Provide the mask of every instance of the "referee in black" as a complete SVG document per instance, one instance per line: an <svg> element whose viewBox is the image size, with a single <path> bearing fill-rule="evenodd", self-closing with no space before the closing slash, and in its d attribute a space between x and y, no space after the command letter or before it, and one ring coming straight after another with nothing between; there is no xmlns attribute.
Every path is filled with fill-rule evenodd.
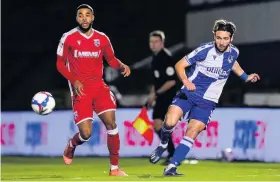
<svg viewBox="0 0 280 182"><path fill-rule="evenodd" d="M152 116L154 121L154 129L160 138L161 132L161 128L166 114L169 106L171 103L173 98L176 94L176 82L177 78L174 67L176 62L172 58L171 52L164 47L165 38L164 31L157 30L150 33L149 38L149 42L150 48L153 53L152 66L153 75L154 79L153 85L149 94L147 104L148 107L152 107L155 102ZM167 165L174 153L175 148L174 147L174 143L170 137L167 150L169 154L166 160L162 165Z"/></svg>

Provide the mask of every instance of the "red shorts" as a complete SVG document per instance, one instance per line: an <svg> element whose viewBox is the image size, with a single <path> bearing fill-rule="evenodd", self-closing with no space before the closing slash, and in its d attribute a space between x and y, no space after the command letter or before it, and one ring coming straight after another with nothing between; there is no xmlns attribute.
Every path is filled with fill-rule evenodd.
<svg viewBox="0 0 280 182"><path fill-rule="evenodd" d="M93 121L93 111L98 115L99 115L107 111L116 110L116 100L113 94L108 87L102 88L92 88L88 87L83 89L85 90L82 92L86 95L78 96L74 95L72 98L73 108L74 120L75 124L78 124L88 119L92 119Z"/></svg>

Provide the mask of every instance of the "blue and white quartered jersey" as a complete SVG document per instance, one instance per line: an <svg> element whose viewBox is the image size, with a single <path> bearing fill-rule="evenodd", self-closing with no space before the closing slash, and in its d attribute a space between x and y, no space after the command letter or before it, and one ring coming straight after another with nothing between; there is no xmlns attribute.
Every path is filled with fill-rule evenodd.
<svg viewBox="0 0 280 182"><path fill-rule="evenodd" d="M228 52L221 53L216 50L214 41L209 43L203 44L199 47L187 55L185 58L191 66L190 65L190 70L187 75L188 76L188 80L192 82L196 86L196 90L192 93L202 98L208 100L218 103L221 94L224 86L227 80L232 69L234 63L237 59L239 54L239 50L234 46L230 43L230 48ZM186 93L190 93L183 85L182 91Z"/></svg>

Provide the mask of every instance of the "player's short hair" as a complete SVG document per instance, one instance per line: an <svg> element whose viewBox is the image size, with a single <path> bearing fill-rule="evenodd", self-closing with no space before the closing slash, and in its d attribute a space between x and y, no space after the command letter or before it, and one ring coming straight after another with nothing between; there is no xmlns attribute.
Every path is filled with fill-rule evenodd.
<svg viewBox="0 0 280 182"><path fill-rule="evenodd" d="M152 36L156 36L159 37L163 42L165 39L165 35L163 31L159 30L154 30L156 31L152 31L149 35L150 37Z"/></svg>
<svg viewBox="0 0 280 182"><path fill-rule="evenodd" d="M86 8L91 10L93 14L94 12L94 11L92 7L90 5L86 4L82 4L78 6L76 10L77 13L79 9Z"/></svg>
<svg viewBox="0 0 280 182"><path fill-rule="evenodd" d="M213 33L217 32L218 31L226 31L230 33L231 33L231 37L233 36L236 30L236 25L232 22L228 21L224 19L218 19L220 20L216 20L214 23L213 30L212 28Z"/></svg>

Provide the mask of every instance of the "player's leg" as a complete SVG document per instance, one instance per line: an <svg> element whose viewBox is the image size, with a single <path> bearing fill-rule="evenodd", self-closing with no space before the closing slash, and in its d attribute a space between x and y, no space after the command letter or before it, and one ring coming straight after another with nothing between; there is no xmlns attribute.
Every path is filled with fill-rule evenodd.
<svg viewBox="0 0 280 182"><path fill-rule="evenodd" d="M161 114L162 108L160 107L160 103L157 101L153 109L152 117L153 121L153 125L155 133L157 134L160 139L161 136L161 129L163 121L160 116Z"/></svg>
<svg viewBox="0 0 280 182"><path fill-rule="evenodd" d="M170 102L169 104L165 99L162 103L161 100L157 100L157 102L154 108L153 112L153 116L154 130L161 139L161 134L163 122L165 117L166 112L167 113ZM169 164L169 162L174 153L175 149L174 145L171 134L168 142L167 151L168 151L168 155L166 159L162 164L165 165Z"/></svg>
<svg viewBox="0 0 280 182"><path fill-rule="evenodd" d="M79 132L78 132L69 140L65 149L64 152L63 156L65 164L69 165L72 161L76 147L77 146L82 144L90 139L92 132L92 127L93 113L92 102L90 98L84 97L85 98L80 98L73 100L73 104L74 120L75 124L78 126Z"/></svg>
<svg viewBox="0 0 280 182"><path fill-rule="evenodd" d="M175 96L166 114L165 119L163 123L161 134L161 140L160 144L152 153L150 157L150 162L154 164L158 162L160 159L163 153L167 148L169 140L171 137L174 128L182 116L190 110L192 106L192 104L183 93L180 92L180 93Z"/></svg>
<svg viewBox="0 0 280 182"><path fill-rule="evenodd" d="M112 176L127 176L127 174L119 168L119 158L120 142L118 128L116 122L115 115L116 105L116 101L114 95L108 90L104 90L100 92L99 96L95 98L94 105L94 109L100 119L101 119L105 126L107 130L107 144L109 152L110 158L110 162L111 166L109 175Z"/></svg>
<svg viewBox="0 0 280 182"><path fill-rule="evenodd" d="M211 115L214 109L213 107L205 107L194 106L190 112L189 118L189 122L185 135L176 149L173 157L170 162L168 166L165 170L164 175L168 176L171 175L177 175L179 174L175 171L177 170L177 166L183 161L190 150L191 149L194 142L199 133L205 129L210 121Z"/></svg>

